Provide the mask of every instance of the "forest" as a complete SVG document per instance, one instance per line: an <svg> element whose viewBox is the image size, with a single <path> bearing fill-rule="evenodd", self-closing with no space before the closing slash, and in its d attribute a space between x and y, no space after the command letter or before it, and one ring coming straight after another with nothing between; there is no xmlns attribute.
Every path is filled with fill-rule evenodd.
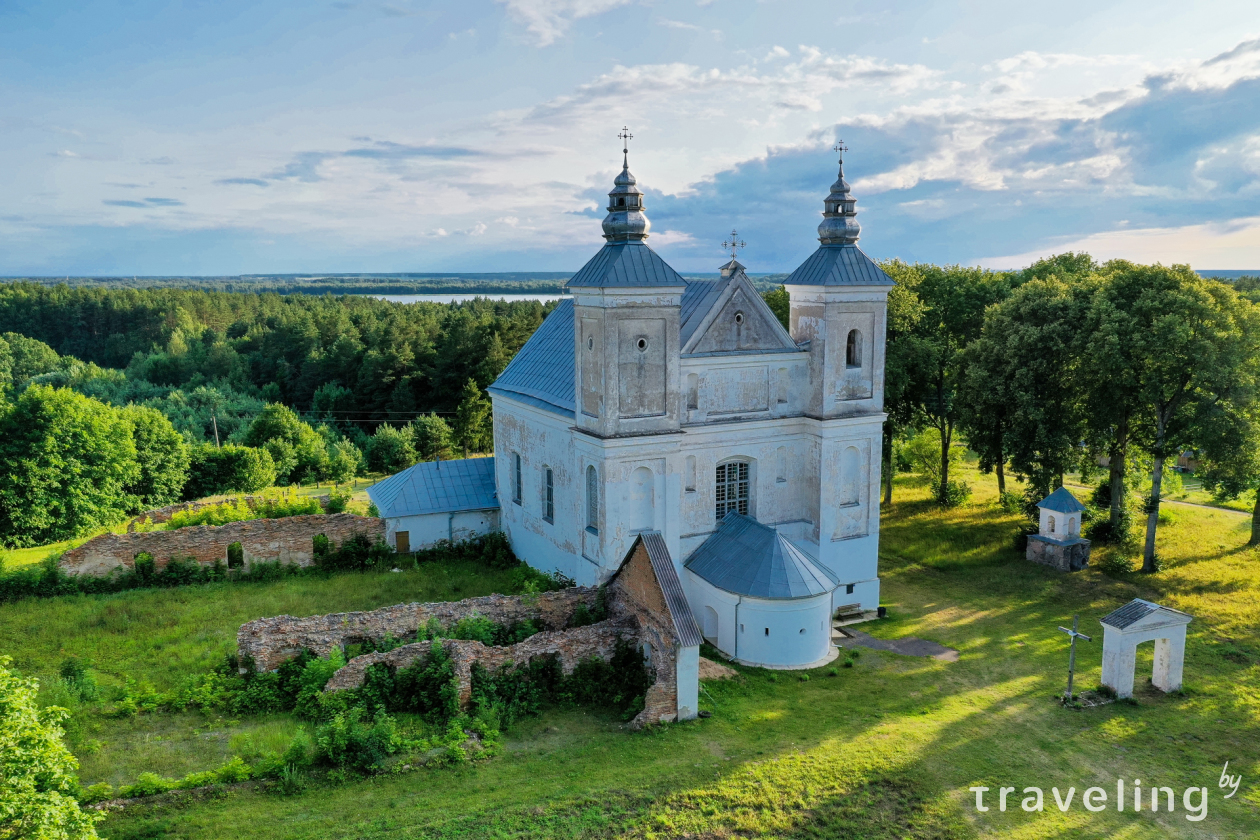
<svg viewBox="0 0 1260 840"><path fill-rule="evenodd" d="M19 281L0 285L0 496L0 544L31 545L85 533L152 506L214 493L393 472L423 459L455 457L492 449L490 403L484 392L555 304L478 299L461 304L395 304L370 297L56 285ZM1153 544L1164 465L1186 449L1198 452L1204 484L1224 498L1260 489L1259 278L1204 279L1185 266L1146 266L1067 252L1015 272L887 261L881 265L897 283L890 295L886 373L885 494L891 496L893 474L913 462L930 477L936 503L948 507L964 502L971 489L950 473L964 445L979 455L981 469L994 475L1007 507L1028 509L1072 472L1086 478L1105 470L1093 503L1108 514L1091 528L1094 539L1135 540L1146 520L1145 566L1156 568ZM780 286L764 293L772 309L787 323L788 293ZM1007 470L1027 481L1027 497L1006 493Z"/></svg>

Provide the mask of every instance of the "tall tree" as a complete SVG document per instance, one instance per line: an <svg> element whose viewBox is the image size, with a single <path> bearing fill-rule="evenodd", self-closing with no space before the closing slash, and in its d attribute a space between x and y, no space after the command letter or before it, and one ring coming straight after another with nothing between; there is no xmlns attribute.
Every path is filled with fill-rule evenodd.
<svg viewBox="0 0 1260 840"><path fill-rule="evenodd" d="M469 378L464 387L461 400L457 408L452 427L455 444L462 448L464 457L468 457L469 452L485 452L492 448L491 404L473 379Z"/></svg>
<svg viewBox="0 0 1260 840"><path fill-rule="evenodd" d="M915 403L911 377L917 352L918 340L916 330L923 317L924 306L916 291L922 278L919 271L899 260L881 262L881 267L896 283L888 295L884 387L884 408L888 418L884 424L882 454L883 459L884 503L891 504L895 474L893 456L894 442L913 426L915 418Z"/></svg>
<svg viewBox="0 0 1260 840"><path fill-rule="evenodd" d="M62 741L61 721L67 715L64 709L51 707L40 710L36 703L38 684L10 670L11 659L0 655L0 838L31 838L37 840L94 840L97 836L94 826L104 816L84 814L75 798L79 787L75 772L79 764Z"/></svg>
<svg viewBox="0 0 1260 840"><path fill-rule="evenodd" d="M136 502L126 490L141 478L130 424L119 410L71 391L32 384L0 417L0 540L14 545L36 545L72 537L89 530L121 521Z"/></svg>
<svg viewBox="0 0 1260 840"><path fill-rule="evenodd" d="M136 497L140 510L158 507L178 501L188 477L190 458L189 446L166 417L153 408L131 405L121 411L130 425L139 467L139 479L127 488L127 492Z"/></svg>
<svg viewBox="0 0 1260 840"><path fill-rule="evenodd" d="M1143 572L1156 572L1155 544L1165 459L1216 435L1213 428L1254 399L1257 328L1254 308L1223 284L1202 279L1187 266L1136 265L1122 260L1104 265L1104 280L1090 303L1087 348L1096 388L1106 390L1116 414L1127 424L1127 435L1152 458L1151 491L1147 504Z"/></svg>
<svg viewBox="0 0 1260 840"><path fill-rule="evenodd" d="M958 396L966 373L965 348L981 334L986 307L1007 297L1019 278L1015 275L976 268L917 264L913 267L920 276L917 293L925 309L914 331L907 381L907 398L914 406L916 414L939 431L941 440L941 466L939 486L935 488L938 502L944 506L949 500L949 452L964 410Z"/></svg>
<svg viewBox="0 0 1260 840"><path fill-rule="evenodd" d="M980 454L981 467L998 471L999 489L1005 491L1002 464L1008 459L1017 472L1029 479L1030 491L1039 498L1062 483L1063 473L1080 462L1085 425L1076 364L1077 348L1087 287L1079 283L1073 287L1052 274L1049 279L1032 280L1017 288L1008 299L987 309L980 337L965 350L968 362L961 403L961 422L971 448Z"/></svg>

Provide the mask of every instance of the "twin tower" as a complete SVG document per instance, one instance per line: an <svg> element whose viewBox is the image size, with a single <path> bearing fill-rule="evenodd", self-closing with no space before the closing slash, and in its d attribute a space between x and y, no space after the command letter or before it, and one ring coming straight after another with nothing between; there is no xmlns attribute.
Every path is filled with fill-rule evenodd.
<svg viewBox="0 0 1260 840"><path fill-rule="evenodd" d="M717 279L685 280L647 245L650 229L641 192L626 163L616 179L603 224L604 246L566 285L573 298L560 303L492 387L500 522L518 555L539 569L558 571L583 584L602 582L617 570L639 532L660 532L706 637L748 661L812 661L830 642L830 613L839 607L874 609L879 597L877 562L886 308L891 279L857 247L859 227L842 160L840 175L825 198L818 248L784 283L790 298L790 324L784 328L733 257ZM779 618L760 618L754 634L749 617L761 609Z"/></svg>

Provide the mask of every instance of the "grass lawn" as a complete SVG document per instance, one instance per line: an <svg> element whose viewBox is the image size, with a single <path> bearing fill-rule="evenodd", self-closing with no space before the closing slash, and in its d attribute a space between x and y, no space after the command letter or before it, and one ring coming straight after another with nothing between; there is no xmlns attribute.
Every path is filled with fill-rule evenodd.
<svg viewBox="0 0 1260 840"><path fill-rule="evenodd" d="M687 837L912 838L1254 838L1260 825L1260 640L1260 554L1245 547L1249 518L1227 510L1179 507L1159 534L1166 570L1156 576L1107 577L1093 568L1067 576L1024 561L1011 547L1018 520L995 509L993 479L962 468L977 493L968 506L942 513L912 477L899 477L894 503L884 511L881 542L883 599L891 618L862 627L880 637L920 636L959 649L960 662L947 663L864 650L855 667L788 673L742 668L736 681L706 684L701 703L713 717L635 734L595 712L553 709L510 730L503 755L476 765L381 776L286 796L241 789L210 798L138 807L109 817L101 831L110 838ZM404 574L369 574L252 585L220 585L23 603L0 608L0 647L23 671L48 677L69 652L91 659L107 681L141 677L161 686L211 665L231 646L237 624L259 615L312 613L502 590L507 582L477 569L422 569ZM296 723L285 715L232 722L196 714L156 715L125 721L87 719L74 734L85 781L124 781L141 767L174 776L284 741ZM1191 612L1184 695L1164 695L1148 687L1150 644L1140 662L1138 703L1068 711L1052 700L1066 682L1067 640L1056 628L1077 614L1096 642L1078 648L1078 687L1098 684L1101 658L1101 616L1137 595ZM1175 788L1176 813L1114 811L1116 777ZM1209 788L1209 813L1203 822L1186 821L1180 791L1191 785ZM1244 779L1237 797L1223 800L1216 781L1226 760ZM1097 784L1114 798L1100 814L1081 808L1082 791ZM1045 790L1046 811L1027 814L1019 808L1025 785ZM1077 800L1065 814L1054 805L1051 787L1075 787ZM988 813L976 812L971 785L988 785ZM1006 812L998 811L995 794L1000 786L1017 787Z"/></svg>

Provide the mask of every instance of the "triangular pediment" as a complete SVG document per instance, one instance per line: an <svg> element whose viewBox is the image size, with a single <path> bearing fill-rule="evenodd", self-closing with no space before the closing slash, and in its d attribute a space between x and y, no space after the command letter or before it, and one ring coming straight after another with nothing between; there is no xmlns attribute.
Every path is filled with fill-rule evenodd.
<svg viewBox="0 0 1260 840"><path fill-rule="evenodd" d="M684 355L797 351L796 344L742 270L715 284L714 294L709 294L705 311L698 311L692 316L698 323L685 340L681 350Z"/></svg>

